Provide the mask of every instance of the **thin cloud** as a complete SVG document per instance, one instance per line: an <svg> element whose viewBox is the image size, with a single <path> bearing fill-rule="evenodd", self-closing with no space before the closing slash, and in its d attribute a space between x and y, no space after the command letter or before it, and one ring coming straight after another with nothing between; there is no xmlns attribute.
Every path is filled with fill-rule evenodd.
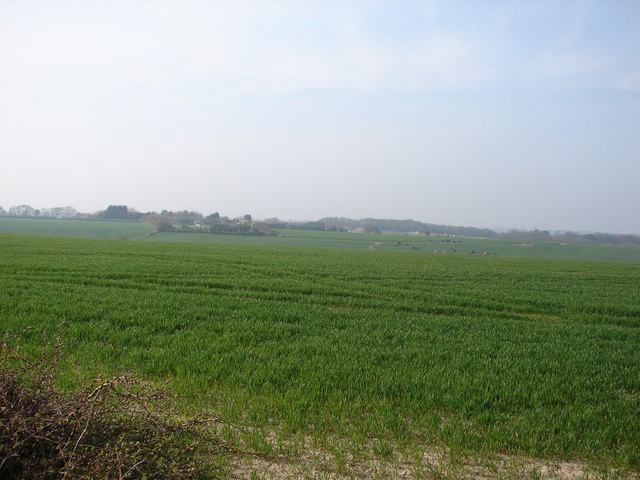
<svg viewBox="0 0 640 480"><path fill-rule="evenodd" d="M103 208L117 195L136 208L181 208L295 218L340 214L411 216L422 220L485 225L551 224L584 229L635 230L639 140L633 127L638 123L637 94L640 90L639 33L640 9L631 2L488 1L422 2L389 0L301 1L169 0L128 2L0 0L0 158L4 160L0 204L72 204L80 209ZM561 213L554 205L577 206ZM592 214L597 205L608 215Z"/></svg>
<svg viewBox="0 0 640 480"><path fill-rule="evenodd" d="M267 92L290 92L314 89L345 89L367 91L390 90L431 90L469 87L486 81L492 77L492 68L482 62L480 52L469 42L453 37L440 37L427 40L409 52L373 43L360 42L342 45L336 52L320 51L313 52L281 51L271 51L259 56L246 53L234 68L222 60L219 70L214 67L210 73L239 78L249 90Z"/></svg>
<svg viewBox="0 0 640 480"><path fill-rule="evenodd" d="M614 83L614 88L624 91L640 91L640 71L634 71L636 72L631 72L624 75L616 81Z"/></svg>
<svg viewBox="0 0 640 480"><path fill-rule="evenodd" d="M309 14L302 9L280 10L260 8L250 11L245 8L232 8L226 3L218 9L196 4L197 8L180 14L176 22L192 24L192 28L176 33L170 10L155 7L145 36L118 17L108 19L96 26L98 18L89 18L89 24L74 20L73 15L53 27L49 22L4 28L0 34L4 48L0 51L4 65L2 83L15 85L25 81L47 81L64 78L78 83L108 81L131 82L133 87L147 84L152 86L211 79L230 86L231 92L244 91L267 93L296 92L317 89L344 89L370 91L389 89L431 90L473 86L491 79L494 69L485 60L482 47L472 40L455 34L426 35L411 45L396 45L369 38L360 18L346 15L332 26L324 38L308 36L295 28L296 20ZM131 17L144 17L147 10L134 7ZM288 13L293 17L287 21L280 17ZM326 17L320 24L329 22Z"/></svg>
<svg viewBox="0 0 640 480"><path fill-rule="evenodd" d="M601 75L610 65L610 61L605 57L577 51L566 51L564 52L544 52L541 56L539 67L537 69L542 76L572 85L587 85L592 84L599 80Z"/></svg>

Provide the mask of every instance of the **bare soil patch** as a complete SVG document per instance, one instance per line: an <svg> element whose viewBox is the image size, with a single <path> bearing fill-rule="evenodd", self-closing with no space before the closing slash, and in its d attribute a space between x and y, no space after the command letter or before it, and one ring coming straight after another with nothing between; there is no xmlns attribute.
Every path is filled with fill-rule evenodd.
<svg viewBox="0 0 640 480"><path fill-rule="evenodd" d="M339 447L320 448L307 438L298 455L284 454L265 455L260 453L246 453L233 459L231 465L231 478L274 480L322 479L341 480L353 479L462 480L523 480L527 479L546 480L636 480L640 478L637 472L623 472L612 469L591 467L579 462L535 459L515 456L498 455L487 457L459 456L443 448L427 447L409 452L395 452L381 459L371 449L368 454L355 456L351 453L343 453Z"/></svg>
<svg viewBox="0 0 640 480"><path fill-rule="evenodd" d="M368 247L370 251L371 250L378 250L375 247L383 244L381 243L383 242L374 242Z"/></svg>

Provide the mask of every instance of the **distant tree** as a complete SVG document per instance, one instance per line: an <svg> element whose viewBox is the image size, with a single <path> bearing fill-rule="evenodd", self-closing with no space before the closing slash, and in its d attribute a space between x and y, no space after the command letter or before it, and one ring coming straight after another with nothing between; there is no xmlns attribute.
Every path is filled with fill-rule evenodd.
<svg viewBox="0 0 640 480"><path fill-rule="evenodd" d="M125 205L109 205L105 211L103 212L101 216L106 219L111 219L124 220L128 219L128 207Z"/></svg>
<svg viewBox="0 0 640 480"><path fill-rule="evenodd" d="M135 221L140 221L140 220L145 214L136 210L135 208L131 207L128 211L127 219Z"/></svg>
<svg viewBox="0 0 640 480"><path fill-rule="evenodd" d="M72 218L76 216L78 212L77 211L73 206L66 206L64 207L63 208L63 214L64 218Z"/></svg>
<svg viewBox="0 0 640 480"><path fill-rule="evenodd" d="M33 216L34 209L31 206L27 205L22 205L18 206L14 206L10 207L9 211L9 215L14 216Z"/></svg>
<svg viewBox="0 0 640 480"><path fill-rule="evenodd" d="M172 224L165 222L160 222L157 228L158 232L172 232L176 230L174 226Z"/></svg>
<svg viewBox="0 0 640 480"><path fill-rule="evenodd" d="M172 223L178 223L184 225L188 225L203 222L203 215L199 212L183 210L178 212L173 213L172 217Z"/></svg>
<svg viewBox="0 0 640 480"><path fill-rule="evenodd" d="M547 242L551 240L551 236L549 231L543 230L543 231L536 229L534 231L530 232L530 236L529 237L530 241L539 242Z"/></svg>
<svg viewBox="0 0 640 480"><path fill-rule="evenodd" d="M306 222L303 226L304 229L311 230L324 231L326 226L324 222L320 221L309 221L311 222Z"/></svg>
<svg viewBox="0 0 640 480"><path fill-rule="evenodd" d="M63 207L52 207L50 210L49 216L53 217L54 218L59 219L63 218L63 211L64 213Z"/></svg>
<svg viewBox="0 0 640 480"><path fill-rule="evenodd" d="M140 223L145 223L153 225L156 229L157 229L161 221L161 215L155 212L149 212L141 217L139 220Z"/></svg>
<svg viewBox="0 0 640 480"><path fill-rule="evenodd" d="M262 222L253 222L251 226L251 233L255 235L275 235L276 233L274 230L264 223Z"/></svg>
<svg viewBox="0 0 640 480"><path fill-rule="evenodd" d="M489 229L481 229L473 227L450 226L446 225L429 224L409 219L402 220L366 218L362 219L353 219L341 217L327 217L319 220L325 223L328 228L334 227L338 229L351 228L362 228L366 230L368 226L377 226L381 231L404 232L413 232L439 234L458 235L474 237L496 238L498 234L494 231Z"/></svg>
<svg viewBox="0 0 640 480"><path fill-rule="evenodd" d="M266 219L262 222L272 228L279 228L284 229L288 227L288 223L277 218L278 217L275 217Z"/></svg>
<svg viewBox="0 0 640 480"><path fill-rule="evenodd" d="M245 216L244 214L243 220L249 222L253 221L252 220L252 216L250 214L246 214Z"/></svg>
<svg viewBox="0 0 640 480"><path fill-rule="evenodd" d="M211 225L219 221L220 221L220 213L216 212L209 215L203 219L203 222L208 225Z"/></svg>
<svg viewBox="0 0 640 480"><path fill-rule="evenodd" d="M554 242L565 243L573 243L580 244L589 243L589 241L581 234L569 231L567 231L561 234L553 235L552 238Z"/></svg>
<svg viewBox="0 0 640 480"><path fill-rule="evenodd" d="M551 234L547 231L536 230L530 231L523 231L513 230L499 235L499 238L527 242L544 242L584 244L632 245L640 245L640 237L633 235L621 235L602 233L595 233L581 234L569 231L559 233Z"/></svg>

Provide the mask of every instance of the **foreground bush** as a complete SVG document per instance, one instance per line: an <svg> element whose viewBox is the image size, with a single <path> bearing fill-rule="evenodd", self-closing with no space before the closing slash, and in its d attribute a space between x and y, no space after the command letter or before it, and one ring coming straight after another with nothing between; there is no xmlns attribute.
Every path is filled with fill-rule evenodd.
<svg viewBox="0 0 640 480"><path fill-rule="evenodd" d="M218 478L223 476L224 448L207 425L216 418L198 418L177 423L173 396L164 389L153 388L127 375L109 379L95 379L87 390L72 394L60 392L54 385L56 369L62 350L60 342L52 347L45 347L35 360L30 360L11 344L16 334L1 339L0 348L0 479L133 479Z"/></svg>

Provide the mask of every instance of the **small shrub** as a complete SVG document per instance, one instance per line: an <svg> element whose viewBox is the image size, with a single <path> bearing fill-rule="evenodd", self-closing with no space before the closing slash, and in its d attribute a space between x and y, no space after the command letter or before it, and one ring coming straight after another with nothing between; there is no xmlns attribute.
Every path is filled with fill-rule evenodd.
<svg viewBox="0 0 640 480"><path fill-rule="evenodd" d="M0 344L0 479L133 479L218 478L224 475L224 446L206 425L219 419L205 417L176 422L175 397L163 388L154 388L128 375L107 379L95 379L86 390L75 393L60 392L54 385L56 370L63 348L59 340L51 347L44 347L36 359L32 361L10 344L17 334L4 337Z"/></svg>

